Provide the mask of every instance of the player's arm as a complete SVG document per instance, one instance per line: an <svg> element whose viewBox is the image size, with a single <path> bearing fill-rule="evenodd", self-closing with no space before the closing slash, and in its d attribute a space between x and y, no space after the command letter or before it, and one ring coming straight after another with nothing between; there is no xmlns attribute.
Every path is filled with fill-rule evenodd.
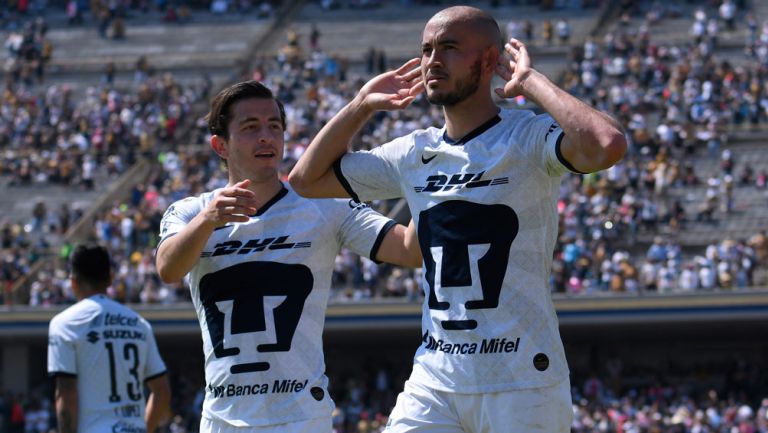
<svg viewBox="0 0 768 433"><path fill-rule="evenodd" d="M78 417L78 394L77 377L58 375L55 380L55 403L56 413L59 429L59 433L77 433Z"/></svg>
<svg viewBox="0 0 768 433"><path fill-rule="evenodd" d="M196 264L206 243L215 229L228 223L245 222L249 220L248 216L256 212L255 194L246 188L250 185L250 180L245 180L234 185L221 190L208 205L208 206L191 219L180 231L162 241L158 248L156 258L156 267L161 280L167 283L180 281Z"/></svg>
<svg viewBox="0 0 768 433"><path fill-rule="evenodd" d="M385 262L412 268L421 267L423 260L414 223L412 219L407 227L400 224L395 225L387 232L377 253L375 259L379 261Z"/></svg>
<svg viewBox="0 0 768 433"><path fill-rule="evenodd" d="M363 87L353 100L329 121L314 138L289 175L288 179L295 192L306 197L350 197L333 172L333 164L348 152L349 143L376 111L402 109L408 106L423 89L419 68L414 69L419 63L419 59L412 59L396 70L387 72L374 78Z"/></svg>
<svg viewBox="0 0 768 433"><path fill-rule="evenodd" d="M506 82L504 88L498 88L494 90L500 97L509 98L522 95L533 101L550 114L564 131L564 138L560 145L560 150L564 159L576 170L583 173L589 173L609 168L621 159L626 151L627 143L620 124L612 117L595 109L582 101L566 92L553 83L544 75L532 68L530 58L524 44L513 38L504 46L511 59L508 63L500 62L496 71Z"/></svg>
<svg viewBox="0 0 768 433"><path fill-rule="evenodd" d="M170 406L171 392L167 374L148 379L145 383L150 392L149 396L146 403L145 420L147 427L147 432L154 433L156 429L170 418Z"/></svg>

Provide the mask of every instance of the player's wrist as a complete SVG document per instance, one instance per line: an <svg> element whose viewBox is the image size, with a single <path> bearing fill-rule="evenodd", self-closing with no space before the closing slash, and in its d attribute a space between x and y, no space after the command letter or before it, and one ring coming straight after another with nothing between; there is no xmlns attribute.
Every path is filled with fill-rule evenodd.
<svg viewBox="0 0 768 433"><path fill-rule="evenodd" d="M361 115L367 117L372 116L376 110L368 100L368 95L362 92L361 92L351 101L350 106L355 114Z"/></svg>
<svg viewBox="0 0 768 433"><path fill-rule="evenodd" d="M544 75L534 69L529 69L523 73L519 80L520 84L520 94L529 99L537 100L537 94L546 86L549 81Z"/></svg>

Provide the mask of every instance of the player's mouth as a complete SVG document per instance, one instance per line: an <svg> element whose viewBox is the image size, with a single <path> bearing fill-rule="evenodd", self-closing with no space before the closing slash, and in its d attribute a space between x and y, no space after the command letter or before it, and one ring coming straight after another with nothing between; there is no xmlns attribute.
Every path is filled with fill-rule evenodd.
<svg viewBox="0 0 768 433"><path fill-rule="evenodd" d="M275 152L271 150L263 150L258 152L257 152L253 155L257 158L262 159L268 159L273 158L276 156L276 152Z"/></svg>
<svg viewBox="0 0 768 433"><path fill-rule="evenodd" d="M443 81L447 79L447 75L437 74L428 74L426 77L425 81L427 85L431 87L437 85L441 81Z"/></svg>

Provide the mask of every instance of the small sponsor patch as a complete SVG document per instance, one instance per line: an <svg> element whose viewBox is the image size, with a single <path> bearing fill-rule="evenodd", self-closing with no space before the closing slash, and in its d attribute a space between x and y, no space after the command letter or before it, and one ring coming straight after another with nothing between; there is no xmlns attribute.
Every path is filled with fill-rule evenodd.
<svg viewBox="0 0 768 433"><path fill-rule="evenodd" d="M313 398L318 401L322 401L325 393L323 389L319 387L313 387L310 389L310 393Z"/></svg>
<svg viewBox="0 0 768 433"><path fill-rule="evenodd" d="M548 356L542 353L539 353L534 356L533 360L533 364L535 368L539 371L545 371L549 366L549 361Z"/></svg>

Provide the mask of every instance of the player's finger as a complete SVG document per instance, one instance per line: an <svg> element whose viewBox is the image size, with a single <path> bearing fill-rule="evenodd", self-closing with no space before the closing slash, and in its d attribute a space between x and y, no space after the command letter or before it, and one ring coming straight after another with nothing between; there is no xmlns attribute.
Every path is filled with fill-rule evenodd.
<svg viewBox="0 0 768 433"><path fill-rule="evenodd" d="M221 191L221 195L227 197L236 197L238 196L243 197L254 198L255 194L250 190L234 186L232 187L228 187Z"/></svg>
<svg viewBox="0 0 768 433"><path fill-rule="evenodd" d="M250 179L245 179L241 181L232 186L239 188L247 189L250 185L251 182Z"/></svg>
<svg viewBox="0 0 768 433"><path fill-rule="evenodd" d="M510 80L512 76L512 70L510 66L511 65L507 65L499 63L496 68L496 72L500 77L506 81Z"/></svg>
<svg viewBox="0 0 768 433"><path fill-rule="evenodd" d="M235 205L233 206L226 206L220 209L220 216L246 215L251 215L256 213L256 208L249 206L239 206Z"/></svg>
<svg viewBox="0 0 768 433"><path fill-rule="evenodd" d="M525 45L521 41L515 38L510 38L507 44L508 44L516 48L518 48Z"/></svg>
<svg viewBox="0 0 768 433"><path fill-rule="evenodd" d="M494 91L500 98L506 99L506 96L503 89L501 88L495 88Z"/></svg>
<svg viewBox="0 0 768 433"><path fill-rule="evenodd" d="M247 222L251 219L248 216L244 215L240 214L242 215L226 215L221 218L222 222L227 223L239 222L244 223L242 222Z"/></svg>
<svg viewBox="0 0 768 433"><path fill-rule="evenodd" d="M410 89L409 94L411 96L415 96L424 91L425 90L425 86L423 80L420 80L414 84Z"/></svg>
<svg viewBox="0 0 768 433"><path fill-rule="evenodd" d="M508 43L506 44L505 45L505 51L512 55L514 59L515 58L520 55L520 52L518 48L514 46L509 43Z"/></svg>
<svg viewBox="0 0 768 433"><path fill-rule="evenodd" d="M421 75L421 70L420 68L416 68L404 73L401 77L402 79L409 82L420 77Z"/></svg>
<svg viewBox="0 0 768 433"><path fill-rule="evenodd" d="M399 108L406 108L414 99L415 101L415 97L411 96L410 96L408 97L407 97L397 101L393 101L395 105Z"/></svg>
<svg viewBox="0 0 768 433"><path fill-rule="evenodd" d="M420 63L420 58L414 58L409 60L396 70L397 75L402 75L404 74L409 70L413 68Z"/></svg>
<svg viewBox="0 0 768 433"><path fill-rule="evenodd" d="M240 196L222 196L217 199L216 204L217 207L222 208L228 206L234 206L232 205L251 207L255 207L257 203L255 199L250 197Z"/></svg>

